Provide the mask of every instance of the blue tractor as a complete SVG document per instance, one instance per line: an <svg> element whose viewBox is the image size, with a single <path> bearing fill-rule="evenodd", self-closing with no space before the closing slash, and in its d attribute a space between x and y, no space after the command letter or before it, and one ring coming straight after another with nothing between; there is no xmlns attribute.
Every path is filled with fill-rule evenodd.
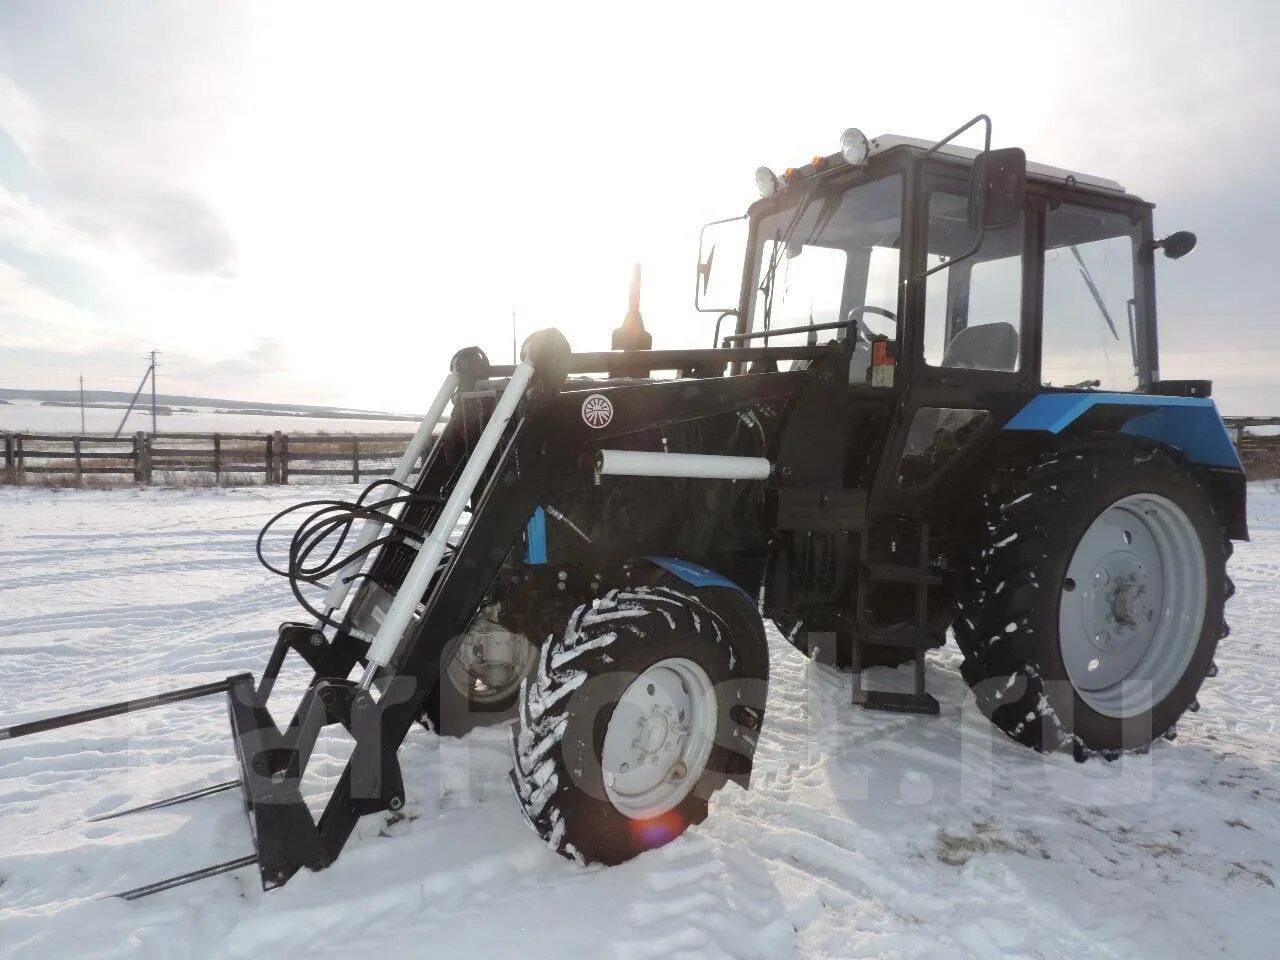
<svg viewBox="0 0 1280 960"><path fill-rule="evenodd" d="M640 319L638 280L611 352L575 353L555 329L533 334L515 365L496 366L476 347L460 350L393 477L373 482L355 502L323 501L293 536L284 572L310 619L282 625L263 673L0 730L0 740L211 693L226 694L242 776L165 804L240 786L253 824L254 854L130 892L134 897L254 863L268 889L336 859L360 817L404 808L397 748L419 723L447 735L511 718L512 787L524 817L555 851L582 862L616 863L666 841L705 816L712 793L730 779L747 786L768 697L767 618L805 655L851 673L851 700L861 708L935 715L924 654L953 635L978 707L1006 735L1036 750L1112 758L1170 737L1214 667L1232 584L1225 571L1233 540L1246 539L1245 476L1204 381L1164 381L1158 367L1154 257L1181 258L1196 242L1186 231L1155 238L1151 206L1110 181L1028 162L1020 149L990 149L990 122L981 116L938 143L845 131L839 151L782 174L758 170L761 198L742 216L704 229L694 302L718 316L709 348L655 351ZM320 819L304 803L299 786L319 732L341 724L356 744ZM266 703L287 655L303 659L313 677L291 720L278 725ZM914 662L914 690L871 689L868 666ZM953 138L983 123L987 147L965 150Z"/></svg>

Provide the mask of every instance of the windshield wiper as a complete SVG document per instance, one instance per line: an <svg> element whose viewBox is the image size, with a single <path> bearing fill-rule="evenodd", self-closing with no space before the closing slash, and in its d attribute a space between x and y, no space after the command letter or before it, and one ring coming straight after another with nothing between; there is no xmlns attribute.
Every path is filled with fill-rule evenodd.
<svg viewBox="0 0 1280 960"><path fill-rule="evenodd" d="M1099 310L1115 339L1120 340L1118 330L1092 277L1090 272L1079 252L1077 246L1073 244L1069 247L1079 266L1081 275Z"/></svg>
<svg viewBox="0 0 1280 960"><path fill-rule="evenodd" d="M775 232L774 246L766 274L759 288L765 297L763 309L763 329L767 331L770 327L772 306L777 267L781 256L813 198L816 181L809 183L805 193L798 202L794 213L784 230Z"/></svg>

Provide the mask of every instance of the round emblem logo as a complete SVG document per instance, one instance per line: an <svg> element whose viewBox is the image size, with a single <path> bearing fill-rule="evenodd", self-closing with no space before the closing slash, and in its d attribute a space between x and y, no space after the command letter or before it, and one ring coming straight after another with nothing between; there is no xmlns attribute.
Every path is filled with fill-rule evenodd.
<svg viewBox="0 0 1280 960"><path fill-rule="evenodd" d="M582 403L581 414L583 420L589 427L597 429L605 427L612 421L614 410L612 403L606 396L599 394L594 394L587 397Z"/></svg>

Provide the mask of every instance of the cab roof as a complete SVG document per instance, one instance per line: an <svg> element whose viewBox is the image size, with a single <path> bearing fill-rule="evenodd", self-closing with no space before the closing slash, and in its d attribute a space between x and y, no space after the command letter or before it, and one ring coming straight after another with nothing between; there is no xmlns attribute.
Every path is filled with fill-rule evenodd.
<svg viewBox="0 0 1280 960"><path fill-rule="evenodd" d="M1027 161L1027 175L1038 180L1064 184L1071 180L1078 186L1115 194L1126 194L1124 187L1116 181L1048 165ZM885 134L869 140L869 157L885 153L896 148L904 148L922 153L931 149L936 142L893 134ZM971 163L982 151L949 143L939 148L935 154Z"/></svg>

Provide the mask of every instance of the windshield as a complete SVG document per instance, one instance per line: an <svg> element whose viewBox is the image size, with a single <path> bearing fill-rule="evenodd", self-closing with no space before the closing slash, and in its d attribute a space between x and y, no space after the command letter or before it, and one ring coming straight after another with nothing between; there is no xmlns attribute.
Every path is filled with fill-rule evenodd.
<svg viewBox="0 0 1280 960"><path fill-rule="evenodd" d="M874 307L888 314L858 311L873 333L895 338L900 255L902 177L895 175L855 186L842 192L801 195L796 204L763 217L757 231L752 270L754 289L749 328L755 331L848 320L855 307ZM779 345L845 336L834 331L818 338L806 333L770 338L770 343Z"/></svg>

